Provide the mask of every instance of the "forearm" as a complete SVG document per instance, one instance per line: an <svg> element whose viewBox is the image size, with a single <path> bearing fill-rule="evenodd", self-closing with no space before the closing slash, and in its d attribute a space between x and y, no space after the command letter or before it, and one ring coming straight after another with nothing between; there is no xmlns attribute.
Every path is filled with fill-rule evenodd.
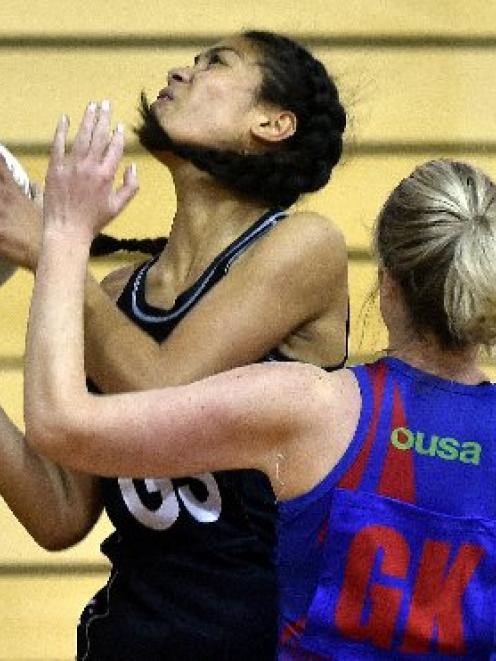
<svg viewBox="0 0 496 661"><path fill-rule="evenodd" d="M7 209L5 220L1 216L1 212L5 210L0 207L0 254L8 258L12 263L32 271L35 270L41 244L42 224L42 210L31 200L26 199L22 194L19 208ZM19 191L14 191L17 196Z"/></svg>
<svg viewBox="0 0 496 661"><path fill-rule="evenodd" d="M16 517L36 541L45 548L55 550L69 546L79 541L94 524L101 509L97 482L94 478L65 469L37 454L26 442L23 434L10 420L0 408L0 493Z"/></svg>
<svg viewBox="0 0 496 661"><path fill-rule="evenodd" d="M59 417L72 414L72 405L78 401L76 414L84 416L86 412L84 406L88 394L86 390L84 377L83 312L82 307L89 242L79 241L75 232L60 231L56 228L45 232L42 251L39 259L29 319L26 347L25 394L26 432L29 438L31 431L56 438L59 432Z"/></svg>

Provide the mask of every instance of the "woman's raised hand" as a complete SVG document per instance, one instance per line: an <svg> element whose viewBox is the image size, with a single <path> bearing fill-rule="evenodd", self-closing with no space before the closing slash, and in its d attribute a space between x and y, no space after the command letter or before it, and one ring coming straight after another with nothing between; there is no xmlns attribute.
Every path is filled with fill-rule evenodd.
<svg viewBox="0 0 496 661"><path fill-rule="evenodd" d="M45 182L44 203L44 216L45 228L54 227L74 230L90 240L108 223L122 211L138 190L136 171L134 164L125 169L122 186L114 191L114 180L124 149L124 131L120 123L112 133L110 129L110 102L104 101L99 105L92 103L88 105L84 114L71 150L66 155L66 144L69 122L67 116L63 115L59 121L55 133Z"/></svg>

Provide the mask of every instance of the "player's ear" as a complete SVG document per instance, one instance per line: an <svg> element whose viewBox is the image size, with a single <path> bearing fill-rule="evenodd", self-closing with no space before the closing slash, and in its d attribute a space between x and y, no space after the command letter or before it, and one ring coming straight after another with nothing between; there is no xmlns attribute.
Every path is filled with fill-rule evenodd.
<svg viewBox="0 0 496 661"><path fill-rule="evenodd" d="M295 133L297 126L297 120L295 115L292 111L278 109L270 107L263 107L255 116L250 129L252 137L260 141L267 143L276 143L288 139Z"/></svg>

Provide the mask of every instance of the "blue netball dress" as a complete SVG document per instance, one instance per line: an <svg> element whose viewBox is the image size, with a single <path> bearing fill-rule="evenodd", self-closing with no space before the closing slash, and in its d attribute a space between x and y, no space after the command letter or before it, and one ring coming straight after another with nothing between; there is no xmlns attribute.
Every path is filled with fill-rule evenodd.
<svg viewBox="0 0 496 661"><path fill-rule="evenodd" d="M357 430L347 451L329 475L311 491L279 506L278 547L280 603L279 660L332 659L339 661L375 660L496 659L496 386L486 383L474 386L455 383L423 373L397 359L385 358L374 364L352 368L361 388L362 408Z"/></svg>
<svg viewBox="0 0 496 661"><path fill-rule="evenodd" d="M277 638L277 593L273 555L275 540L275 507L272 489L266 475L253 470L208 473L181 479L158 478L141 480L126 477L102 480L105 508L116 530L101 546L113 565L109 582L83 612L78 632L78 660L156 661L160 660L271 661L275 658ZM117 304L131 319L159 342L163 341L200 298L226 274L235 260L286 215L281 212L268 212L217 257L193 286L179 296L170 311L147 305L144 292L146 274L154 260L137 269L125 288ZM285 356L274 350L264 360L284 360Z"/></svg>

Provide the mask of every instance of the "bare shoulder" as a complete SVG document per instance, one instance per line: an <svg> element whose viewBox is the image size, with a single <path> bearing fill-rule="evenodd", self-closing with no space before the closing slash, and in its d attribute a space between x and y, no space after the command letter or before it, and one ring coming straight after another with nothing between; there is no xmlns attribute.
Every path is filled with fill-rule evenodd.
<svg viewBox="0 0 496 661"><path fill-rule="evenodd" d="M311 235L315 234L318 238L331 239L334 241L341 241L344 245L344 236L341 230L335 222L330 218L319 213L311 211L296 211L288 215L288 220L304 226L307 232Z"/></svg>
<svg viewBox="0 0 496 661"><path fill-rule="evenodd" d="M325 372L326 380L326 384L328 391L328 396L332 398L336 404L341 404L345 405L353 401L357 402L361 400L360 390L358 382L352 370L348 368L344 368L330 372Z"/></svg>
<svg viewBox="0 0 496 661"><path fill-rule="evenodd" d="M320 368L308 365L305 377L301 371L302 380L301 382L307 393L301 397L306 397L305 407L311 412L309 420L309 428L313 441L322 453L327 452L330 438L335 449L346 447L353 435L359 420L362 400L358 382L352 370L346 368L331 372L327 372Z"/></svg>
<svg viewBox="0 0 496 661"><path fill-rule="evenodd" d="M139 264L135 263L115 270L106 275L100 283L102 288L109 297L114 301L118 299L131 276Z"/></svg>
<svg viewBox="0 0 496 661"><path fill-rule="evenodd" d="M330 405L335 406L337 410L341 411L352 401L356 402L360 400L360 389L356 378L352 370L345 368L329 372L317 366L306 364L301 364L297 363L293 365L299 369L299 377L303 387L311 391L312 395L324 400ZM292 366L288 364L288 369Z"/></svg>
<svg viewBox="0 0 496 661"><path fill-rule="evenodd" d="M263 239L255 243L252 250L248 251L249 258L259 262L263 261L274 268L280 265L284 267L290 266L302 268L307 272L321 270L327 274L341 274L346 270L347 262L347 251L344 236L339 227L330 219L318 213L307 211L299 211L290 214L276 225Z"/></svg>
<svg viewBox="0 0 496 661"><path fill-rule="evenodd" d="M281 400L297 402L300 409L314 416L317 409L322 412L327 420L331 409L345 415L348 410L355 413L361 402L360 389L356 378L352 370L346 368L330 372L315 365L298 362L274 362L247 366L233 370L234 380L241 389L245 388L247 383L255 384L259 390L266 389L268 394L278 392Z"/></svg>
<svg viewBox="0 0 496 661"><path fill-rule="evenodd" d="M320 378L316 375L312 387L312 399L318 403L313 407L311 417L306 418L306 425L300 428L299 433L286 448L281 448L281 454L285 459L286 471L282 470L283 484L278 493L280 499L286 499L306 493L323 480L342 458L356 433L361 409L361 398L358 384L352 371L345 369L330 373L323 372ZM276 479L273 487L279 486Z"/></svg>
<svg viewBox="0 0 496 661"><path fill-rule="evenodd" d="M301 243L308 250L320 256L334 273L342 272L347 266L347 248L345 238L343 232L333 220L320 214L313 212L295 212L291 218L294 229L294 231L299 233Z"/></svg>
<svg viewBox="0 0 496 661"><path fill-rule="evenodd" d="M342 457L355 433L360 416L361 400L359 387L352 371L345 369L330 373L313 365L294 363L261 365L255 380L256 393L264 392L264 397L257 399L257 410L269 420L273 409L283 432L276 446L277 455L276 460L270 451L266 454L263 469L269 476L278 498L284 500L298 496L310 490L323 479ZM249 377L249 372L244 372L245 377Z"/></svg>
<svg viewBox="0 0 496 661"><path fill-rule="evenodd" d="M330 372L312 365L296 363L293 367L295 377L294 381L296 389L293 398L300 408L306 420L312 435L319 435L319 428L321 438L327 443L325 439L334 438L338 443L340 439L348 439L352 436L361 408L361 397L359 385L352 371L346 368ZM287 381L291 380L291 364L286 374ZM283 380L283 375L281 371L281 384Z"/></svg>

